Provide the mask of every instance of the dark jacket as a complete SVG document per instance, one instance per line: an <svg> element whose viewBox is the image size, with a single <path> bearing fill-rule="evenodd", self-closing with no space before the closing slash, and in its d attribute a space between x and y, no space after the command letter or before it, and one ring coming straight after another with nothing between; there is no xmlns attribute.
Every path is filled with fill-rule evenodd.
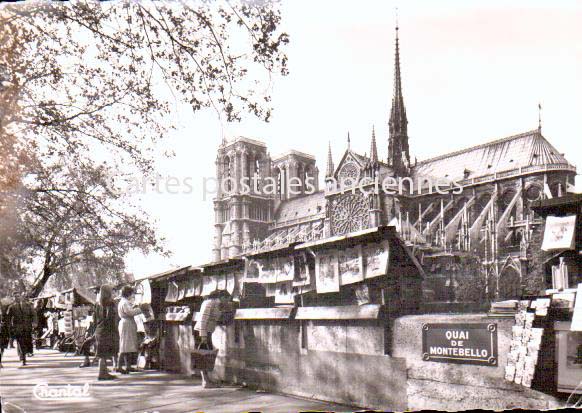
<svg viewBox="0 0 582 413"><path fill-rule="evenodd" d="M119 337L117 329L117 318L116 320L117 308L113 302L105 306L98 304L95 307L94 317L95 331L95 335L97 346L96 357L110 357L117 354L119 347Z"/></svg>
<svg viewBox="0 0 582 413"><path fill-rule="evenodd" d="M12 336L16 336L24 334L32 334L34 318L34 311L31 305L25 302L15 303L9 306L6 316L8 321L7 323Z"/></svg>

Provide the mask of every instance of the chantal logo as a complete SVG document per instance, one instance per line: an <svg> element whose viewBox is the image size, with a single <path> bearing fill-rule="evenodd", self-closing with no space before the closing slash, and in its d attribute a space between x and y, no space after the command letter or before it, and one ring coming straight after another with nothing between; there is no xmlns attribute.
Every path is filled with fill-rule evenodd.
<svg viewBox="0 0 582 413"><path fill-rule="evenodd" d="M36 398L40 400L62 400L85 399L90 398L90 387L89 383L82 385L56 385L50 386L46 383L38 383L33 389L33 393Z"/></svg>

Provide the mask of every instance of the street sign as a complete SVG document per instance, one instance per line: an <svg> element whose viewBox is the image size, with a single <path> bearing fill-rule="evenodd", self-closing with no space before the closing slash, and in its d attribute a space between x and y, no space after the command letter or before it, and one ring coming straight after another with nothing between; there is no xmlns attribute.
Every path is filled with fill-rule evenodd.
<svg viewBox="0 0 582 413"><path fill-rule="evenodd" d="M498 362L497 324L465 323L429 323L422 326L422 360L427 361L450 363L473 364L489 366L497 366Z"/></svg>

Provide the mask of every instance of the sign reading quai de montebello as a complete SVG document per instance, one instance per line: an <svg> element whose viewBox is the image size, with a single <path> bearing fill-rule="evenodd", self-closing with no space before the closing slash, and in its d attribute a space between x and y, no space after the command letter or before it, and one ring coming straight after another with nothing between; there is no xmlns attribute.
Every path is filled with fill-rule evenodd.
<svg viewBox="0 0 582 413"><path fill-rule="evenodd" d="M486 324L469 324L429 323L422 326L422 358L426 361L473 364L492 366L498 365L497 325L492 323Z"/></svg>

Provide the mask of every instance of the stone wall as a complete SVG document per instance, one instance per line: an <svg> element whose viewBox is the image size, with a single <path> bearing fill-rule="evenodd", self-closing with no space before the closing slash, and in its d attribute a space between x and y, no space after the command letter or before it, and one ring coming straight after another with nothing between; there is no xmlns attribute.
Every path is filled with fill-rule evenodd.
<svg viewBox="0 0 582 413"><path fill-rule="evenodd" d="M237 325L219 326L213 336L213 343L220 349L214 373L216 379L250 386L266 390L369 408L398 411L428 409L452 410L530 408L546 409L559 406L552 396L504 381L504 370L507 360L513 319L488 319L484 314L444 315L404 316L393 321L391 330L380 320L254 320L236 321ZM499 362L495 367L422 361L422 324L439 323L497 323ZM163 342L169 355L163 357L168 362L179 361L183 373L193 374L188 357L194 342L190 340L191 326L172 325L168 330Z"/></svg>
<svg viewBox="0 0 582 413"><path fill-rule="evenodd" d="M484 314L444 315L431 314L429 315L406 316L395 320L393 339L393 357L405 359L407 369L407 389L408 409L413 410L431 409L444 410L489 409L495 410L519 408L542 409L557 407L557 400L547 395L504 380L504 373L512 335L511 328L514 324L513 319L496 319L488 318ZM498 328L498 366L484 366L423 361L421 356L422 340L422 326L426 323L496 323Z"/></svg>

